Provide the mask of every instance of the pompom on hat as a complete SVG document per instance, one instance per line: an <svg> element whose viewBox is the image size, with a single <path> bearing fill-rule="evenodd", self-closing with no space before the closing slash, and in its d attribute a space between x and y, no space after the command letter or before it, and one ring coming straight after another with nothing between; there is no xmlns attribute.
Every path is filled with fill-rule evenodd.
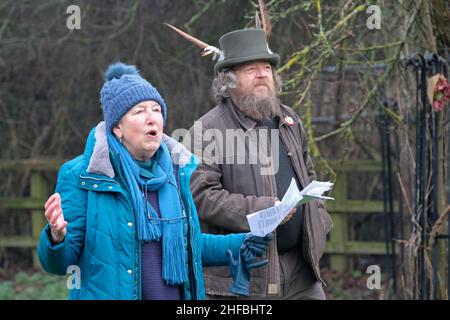
<svg viewBox="0 0 450 320"><path fill-rule="evenodd" d="M125 113L140 102L151 100L156 101L161 107L163 119L165 124L167 110L165 102L155 87L152 86L148 81L141 77L137 68L133 65L128 65L120 62L109 65L104 75L105 81L100 93L100 100L102 107L107 130L111 131L114 126L118 123Z"/></svg>

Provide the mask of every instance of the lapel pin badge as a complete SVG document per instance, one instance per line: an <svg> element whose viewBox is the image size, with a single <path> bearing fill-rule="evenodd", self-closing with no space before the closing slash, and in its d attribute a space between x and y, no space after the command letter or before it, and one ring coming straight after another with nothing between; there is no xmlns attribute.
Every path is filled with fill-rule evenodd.
<svg viewBox="0 0 450 320"><path fill-rule="evenodd" d="M293 119L291 118L293 117L289 117L289 116L285 118L286 123L290 126L292 126L294 123Z"/></svg>

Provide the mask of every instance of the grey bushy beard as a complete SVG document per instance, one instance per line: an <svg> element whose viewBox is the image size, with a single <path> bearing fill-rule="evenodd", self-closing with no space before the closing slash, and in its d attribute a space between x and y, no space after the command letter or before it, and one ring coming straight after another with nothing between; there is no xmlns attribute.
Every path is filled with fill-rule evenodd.
<svg viewBox="0 0 450 320"><path fill-rule="evenodd" d="M260 98L252 93L247 94L243 92L238 88L231 90L230 96L234 103L241 112L245 115L255 120L260 121L264 119L270 119L281 114L280 105L280 101L277 95L273 90L274 89L269 87L269 93L268 97L264 98Z"/></svg>

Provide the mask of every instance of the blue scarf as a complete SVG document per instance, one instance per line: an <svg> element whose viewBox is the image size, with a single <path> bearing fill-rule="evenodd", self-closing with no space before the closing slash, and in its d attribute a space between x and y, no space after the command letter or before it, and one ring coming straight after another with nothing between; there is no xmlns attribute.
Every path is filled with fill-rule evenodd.
<svg viewBox="0 0 450 320"><path fill-rule="evenodd" d="M137 227L138 239L146 241L159 241L162 237L162 277L168 285L175 285L184 283L187 279L187 275L185 267L186 261L186 254L184 249L183 228L184 213L181 206L176 179L174 175L172 160L168 148L163 141L152 159L150 175L143 173L149 171L142 170L125 147L112 134L107 133L109 149L119 155L119 165L131 196ZM152 206L146 199L146 191L158 191L158 201L161 217L159 217Z"/></svg>

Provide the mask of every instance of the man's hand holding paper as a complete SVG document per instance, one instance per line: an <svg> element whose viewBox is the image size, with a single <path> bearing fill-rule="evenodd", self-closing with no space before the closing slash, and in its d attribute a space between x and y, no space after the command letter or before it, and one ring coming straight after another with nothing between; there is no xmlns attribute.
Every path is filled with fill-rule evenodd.
<svg viewBox="0 0 450 320"><path fill-rule="evenodd" d="M247 215L247 219L249 223L250 229L252 234L263 237L274 230L291 212L296 207L314 199L329 199L334 200L333 198L324 196L322 194L331 189L332 183L328 182L323 182L313 181L301 191L299 191L295 179L292 179L290 185L283 198L280 204L274 206L267 209L263 210Z"/></svg>

